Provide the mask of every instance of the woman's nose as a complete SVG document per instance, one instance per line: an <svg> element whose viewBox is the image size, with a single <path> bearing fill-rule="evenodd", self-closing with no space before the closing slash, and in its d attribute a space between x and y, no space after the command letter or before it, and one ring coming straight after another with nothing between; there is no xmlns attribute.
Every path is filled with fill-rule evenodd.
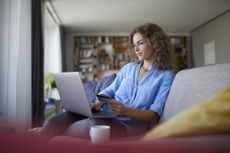
<svg viewBox="0 0 230 153"><path fill-rule="evenodd" d="M135 47L135 51L139 51L139 46L137 44Z"/></svg>

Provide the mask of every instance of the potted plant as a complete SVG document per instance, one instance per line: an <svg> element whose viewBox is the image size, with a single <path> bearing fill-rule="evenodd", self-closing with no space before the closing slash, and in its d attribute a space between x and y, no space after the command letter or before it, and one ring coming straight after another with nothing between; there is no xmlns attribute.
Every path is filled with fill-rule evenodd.
<svg viewBox="0 0 230 153"><path fill-rule="evenodd" d="M176 70L177 72L181 70L188 68L187 67L186 63L182 55L176 55L175 66L176 64Z"/></svg>
<svg viewBox="0 0 230 153"><path fill-rule="evenodd" d="M45 77L44 87L45 93L45 98L46 104L52 104L56 101L55 100L52 96L52 91L55 87L56 89L56 83L55 85L54 77L52 73L48 73Z"/></svg>
<svg viewBox="0 0 230 153"><path fill-rule="evenodd" d="M105 62L109 57L109 56L105 49L102 49L99 53L98 55L99 59L100 64L101 63L105 63Z"/></svg>

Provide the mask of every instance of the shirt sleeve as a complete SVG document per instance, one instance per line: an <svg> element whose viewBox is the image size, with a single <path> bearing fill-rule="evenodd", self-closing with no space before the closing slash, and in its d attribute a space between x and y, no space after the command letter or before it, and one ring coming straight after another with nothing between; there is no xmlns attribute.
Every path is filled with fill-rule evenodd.
<svg viewBox="0 0 230 153"><path fill-rule="evenodd" d="M113 83L103 90L99 92L101 93L98 94L103 94L111 98L114 98L115 94L115 93L119 87L126 73L127 69L127 67L130 65L128 64L124 66L119 72L117 76L113 82Z"/></svg>
<svg viewBox="0 0 230 153"><path fill-rule="evenodd" d="M171 88L172 83L174 79L175 75L173 72L169 71L170 72L167 72L163 78L162 84L160 86L154 101L152 105L150 106L150 110L151 110L156 113L160 116L162 115L164 107L165 104L170 90Z"/></svg>

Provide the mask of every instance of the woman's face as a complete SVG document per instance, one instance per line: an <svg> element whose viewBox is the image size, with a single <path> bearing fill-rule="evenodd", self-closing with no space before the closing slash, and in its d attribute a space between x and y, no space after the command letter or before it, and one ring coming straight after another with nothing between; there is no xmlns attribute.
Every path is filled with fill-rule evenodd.
<svg viewBox="0 0 230 153"><path fill-rule="evenodd" d="M153 55L153 48L149 40L145 38L139 33L135 33L133 37L133 49L137 57L140 61L147 60L153 60L154 56Z"/></svg>

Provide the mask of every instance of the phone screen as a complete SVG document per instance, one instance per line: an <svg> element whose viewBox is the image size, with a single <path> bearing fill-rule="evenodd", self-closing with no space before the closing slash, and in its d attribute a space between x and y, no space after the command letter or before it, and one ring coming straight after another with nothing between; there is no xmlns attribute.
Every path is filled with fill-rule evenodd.
<svg viewBox="0 0 230 153"><path fill-rule="evenodd" d="M96 95L98 100L102 102L107 102L112 99L104 95Z"/></svg>

